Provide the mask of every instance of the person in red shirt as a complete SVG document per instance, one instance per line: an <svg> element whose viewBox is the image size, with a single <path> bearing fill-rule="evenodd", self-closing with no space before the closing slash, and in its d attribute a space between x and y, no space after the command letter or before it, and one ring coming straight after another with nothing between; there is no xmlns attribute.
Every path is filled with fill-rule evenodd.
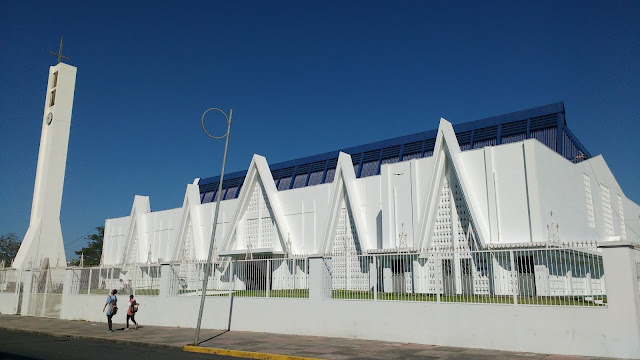
<svg viewBox="0 0 640 360"><path fill-rule="evenodd" d="M138 328L138 324L135 319L135 315L138 310L139 303L134 299L134 295L129 295L130 299L128 302L128 306L126 322L126 327L128 331L129 327L129 322L130 318L131 320L135 325L135 329L137 330Z"/></svg>

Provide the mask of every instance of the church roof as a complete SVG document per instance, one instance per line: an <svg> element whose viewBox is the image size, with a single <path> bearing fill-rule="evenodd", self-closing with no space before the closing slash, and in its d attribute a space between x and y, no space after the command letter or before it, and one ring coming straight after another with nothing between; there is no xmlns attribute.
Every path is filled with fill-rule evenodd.
<svg viewBox="0 0 640 360"><path fill-rule="evenodd" d="M279 191L333 182L339 152L345 152L351 155L357 179L379 174L382 164L409 160L414 158L427 157L432 155L438 129L431 130L305 157L269 165L276 186ZM520 141L531 138L535 138L570 161L576 163L592 156L569 129L566 124L564 102L559 102L547 105L459 124L453 126L461 150L468 150ZM237 198L247 172L247 170L225 174L222 189L222 200ZM201 179L199 183L200 194L202 203L215 201L220 176Z"/></svg>

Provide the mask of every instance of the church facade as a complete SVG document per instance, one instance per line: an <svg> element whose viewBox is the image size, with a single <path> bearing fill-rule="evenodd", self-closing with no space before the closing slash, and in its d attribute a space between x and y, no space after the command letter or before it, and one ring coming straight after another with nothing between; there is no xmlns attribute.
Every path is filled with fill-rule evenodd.
<svg viewBox="0 0 640 360"><path fill-rule="evenodd" d="M619 240L640 244L640 207L625 196L602 156L592 156L567 127L563 102L453 126L443 118L435 130L271 165L261 155L254 155L247 170L225 175L221 194L217 194L219 177L198 179L187 186L182 207L152 212L148 196L136 196L129 216L106 220L102 265L120 266L162 263L197 263L207 259L217 195L222 197L214 245L214 259L221 261L236 259L274 258L301 259L311 255L333 258L334 287L367 290L375 282L399 272L415 277L452 272L458 279L471 268L477 281L472 285L474 293L489 292L491 278L510 267L494 256L486 259L478 256L483 250L562 247L566 244L595 243ZM405 254L405 262L389 261L387 275L371 275L359 256L369 254ZM528 259L512 265L525 273L551 272L554 259ZM601 288L598 272L569 268L568 273L586 274L579 282L584 289ZM429 254L447 249L473 253L434 263ZM283 268L271 269L305 277L308 272L303 262L292 267L283 262ZM421 286L413 285L413 292L433 293L437 291L434 282L425 281ZM215 277L222 287L224 273L218 273ZM461 293L461 281L456 281L454 292ZM491 263L492 275L486 272L487 262ZM585 264L585 268L595 268L593 264ZM549 290L538 288L539 294Z"/></svg>

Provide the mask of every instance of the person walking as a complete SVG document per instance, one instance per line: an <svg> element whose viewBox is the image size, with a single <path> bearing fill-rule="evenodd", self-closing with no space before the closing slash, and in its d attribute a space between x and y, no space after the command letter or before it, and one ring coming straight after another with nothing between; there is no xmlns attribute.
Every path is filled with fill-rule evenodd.
<svg viewBox="0 0 640 360"><path fill-rule="evenodd" d="M127 331L129 328L129 322L130 318L131 320L135 326L136 331L138 328L138 324L135 319L135 315L138 310L139 303L134 299L134 295L130 295L129 297L127 314L126 325Z"/></svg>
<svg viewBox="0 0 640 360"><path fill-rule="evenodd" d="M112 318L117 312L117 290L113 289L107 297L106 302L103 308L104 313L106 308L106 314L108 322L108 326L109 328L108 332L113 332L112 325Z"/></svg>

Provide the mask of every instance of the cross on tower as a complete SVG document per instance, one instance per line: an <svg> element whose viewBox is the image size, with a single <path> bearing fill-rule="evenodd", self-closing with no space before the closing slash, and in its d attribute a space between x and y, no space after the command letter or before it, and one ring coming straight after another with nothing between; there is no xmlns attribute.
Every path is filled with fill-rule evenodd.
<svg viewBox="0 0 640 360"><path fill-rule="evenodd" d="M61 37L60 45L58 53L50 52L50 54L56 56L58 59L58 64L61 63L61 59L71 60L67 57L62 55L63 45L63 37Z"/></svg>

